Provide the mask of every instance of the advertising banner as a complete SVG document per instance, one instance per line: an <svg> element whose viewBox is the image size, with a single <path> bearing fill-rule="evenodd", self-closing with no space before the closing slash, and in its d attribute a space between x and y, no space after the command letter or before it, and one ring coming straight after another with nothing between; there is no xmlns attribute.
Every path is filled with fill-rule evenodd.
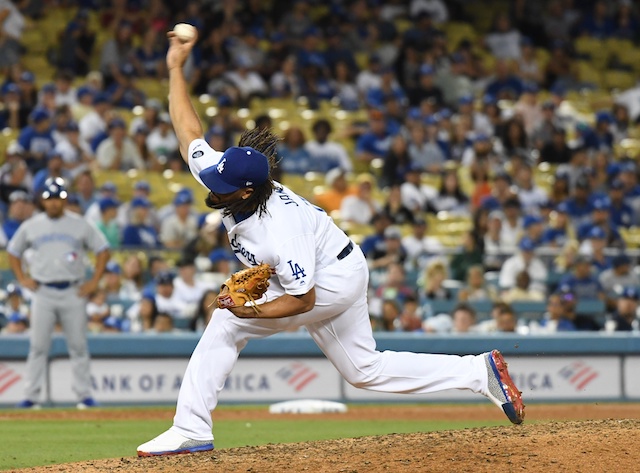
<svg viewBox="0 0 640 473"><path fill-rule="evenodd" d="M8 361L0 361L0 404L16 404L24 399L24 381L26 369L26 362L22 361L18 362Z"/></svg>
<svg viewBox="0 0 640 473"><path fill-rule="evenodd" d="M326 359L287 359L283 358L261 359L245 359L239 360L226 382L220 397L220 402L259 402L308 398L337 399L341 398L341 378L333 366ZM176 401L187 363L187 359L94 359L91 364L91 374L93 393L97 401L107 403L113 402L124 403L128 402L163 403ZM55 403L72 403L77 401L71 388L72 382L70 363L67 358L51 361L50 367L51 391L51 401Z"/></svg>
<svg viewBox="0 0 640 473"><path fill-rule="evenodd" d="M621 396L621 374L619 357L508 357L509 370L517 386L522 390L525 400L557 400L616 399ZM425 394L409 395L379 393L358 389L348 385L344 388L346 400L369 401L405 401L409 400L432 401L478 401L478 395L466 390L451 390Z"/></svg>

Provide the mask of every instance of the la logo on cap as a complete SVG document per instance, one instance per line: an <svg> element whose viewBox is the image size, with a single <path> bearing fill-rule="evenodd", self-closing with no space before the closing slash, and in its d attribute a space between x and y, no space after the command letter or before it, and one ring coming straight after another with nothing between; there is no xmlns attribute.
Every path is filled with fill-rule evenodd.
<svg viewBox="0 0 640 473"><path fill-rule="evenodd" d="M219 174L222 174L223 170L224 172L224 167L226 160L226 158L224 158L218 163L217 168L217 170Z"/></svg>

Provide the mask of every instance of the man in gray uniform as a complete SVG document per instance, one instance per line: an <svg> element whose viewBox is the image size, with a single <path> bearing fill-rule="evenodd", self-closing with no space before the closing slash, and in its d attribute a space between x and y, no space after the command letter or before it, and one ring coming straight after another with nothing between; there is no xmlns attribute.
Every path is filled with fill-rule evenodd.
<svg viewBox="0 0 640 473"><path fill-rule="evenodd" d="M47 359L55 324L60 323L65 334L73 371L73 388L79 400L77 407L81 409L96 406L90 391L89 356L87 342L86 296L96 289L110 256L108 243L100 231L77 214L65 210L65 202L67 195L62 178L47 178L41 195L44 212L29 219L21 225L7 247L11 268L21 286L34 292L31 314L30 350L28 354L25 399L17 406L23 408L38 408L41 390L45 379ZM85 282L85 250L93 251L96 255L96 262L92 278ZM27 258L28 271L23 270L22 260L26 250L31 253Z"/></svg>

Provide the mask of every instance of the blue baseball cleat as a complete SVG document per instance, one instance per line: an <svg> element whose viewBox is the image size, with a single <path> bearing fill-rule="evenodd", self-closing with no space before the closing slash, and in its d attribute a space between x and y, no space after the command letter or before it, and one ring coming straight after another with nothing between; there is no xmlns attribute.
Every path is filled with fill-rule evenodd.
<svg viewBox="0 0 640 473"><path fill-rule="evenodd" d="M17 404L15 407L21 409L28 409L37 410L41 409L41 405L37 403L30 400L26 399Z"/></svg>

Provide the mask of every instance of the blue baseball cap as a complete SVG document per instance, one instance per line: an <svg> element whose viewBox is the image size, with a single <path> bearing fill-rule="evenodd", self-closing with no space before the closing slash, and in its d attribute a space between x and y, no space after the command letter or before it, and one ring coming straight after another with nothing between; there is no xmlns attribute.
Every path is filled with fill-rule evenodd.
<svg viewBox="0 0 640 473"><path fill-rule="evenodd" d="M193 198L191 194L192 193L182 192L177 192L173 200L173 204L175 205L179 205L192 204L193 202Z"/></svg>
<svg viewBox="0 0 640 473"><path fill-rule="evenodd" d="M114 261L110 261L106 264L105 271L111 273L120 274L121 272L121 268L119 264Z"/></svg>
<svg viewBox="0 0 640 473"><path fill-rule="evenodd" d="M101 186L99 190L102 192L106 192L115 193L117 192L117 188L115 184L111 181L107 181Z"/></svg>
<svg viewBox="0 0 640 473"><path fill-rule="evenodd" d="M65 131L70 132L78 132L79 130L79 126L77 122L73 121L69 121L65 127Z"/></svg>
<svg viewBox="0 0 640 473"><path fill-rule="evenodd" d="M24 315L19 312L14 312L9 316L8 321L12 323L23 323L28 324L28 318Z"/></svg>
<svg viewBox="0 0 640 473"><path fill-rule="evenodd" d="M438 125L438 117L435 115L428 115L423 119L423 123L426 125Z"/></svg>
<svg viewBox="0 0 640 473"><path fill-rule="evenodd" d="M19 94L20 90L19 86L13 82L9 82L2 86L2 94L5 95L10 93L14 93Z"/></svg>
<svg viewBox="0 0 640 473"><path fill-rule="evenodd" d="M598 198L600 199L595 199L592 204L593 209L596 210L603 210L607 211L610 210L611 205L608 199L602 198Z"/></svg>
<svg viewBox="0 0 640 473"><path fill-rule="evenodd" d="M595 226L589 231L588 236L589 239L606 239L606 235L605 231L601 228L597 226Z"/></svg>
<svg viewBox="0 0 640 473"><path fill-rule="evenodd" d="M38 123L42 121L50 118L50 114L49 113L46 109L42 108L35 108L30 115L31 120L36 123Z"/></svg>
<svg viewBox="0 0 640 473"><path fill-rule="evenodd" d="M119 128L126 129L126 124L124 120L120 118L113 118L108 124L108 129L111 130L115 128Z"/></svg>
<svg viewBox="0 0 640 473"><path fill-rule="evenodd" d="M56 93L57 89L54 83L48 83L44 85L43 85L41 89L42 92L45 93Z"/></svg>
<svg viewBox="0 0 640 473"><path fill-rule="evenodd" d="M420 68L420 75L432 75L435 73L435 69L429 64L422 64Z"/></svg>
<svg viewBox="0 0 640 473"><path fill-rule="evenodd" d="M535 250L536 246L535 242L530 238L529 237L525 237L521 239L519 244L519 248L523 251L531 252Z"/></svg>
<svg viewBox="0 0 640 473"><path fill-rule="evenodd" d="M612 181L610 186L610 190L620 190L624 189L624 184L621 179L617 178Z"/></svg>
<svg viewBox="0 0 640 473"><path fill-rule="evenodd" d="M113 198L109 197L106 197L99 200L99 204L98 204L101 212L111 208L115 208L119 207L120 203L119 201Z"/></svg>
<svg viewBox="0 0 640 473"><path fill-rule="evenodd" d="M216 263L220 261L232 261L234 258L228 251L222 248L218 248L210 252L209 259L212 263Z"/></svg>
<svg viewBox="0 0 640 473"><path fill-rule="evenodd" d="M564 202L560 202L556 208L556 212L559 212L564 214L568 214L569 212L569 204L563 201Z"/></svg>
<svg viewBox="0 0 640 473"><path fill-rule="evenodd" d="M104 319L102 323L105 328L110 328L118 330L121 330L121 326L122 324L120 319L114 316L109 316Z"/></svg>
<svg viewBox="0 0 640 473"><path fill-rule="evenodd" d="M414 120L420 120L422 117L422 113L419 107L413 107L408 110L408 118Z"/></svg>
<svg viewBox="0 0 640 473"><path fill-rule="evenodd" d="M260 185L266 182L269 177L269 165L267 157L260 152L250 147L230 147L224 152L217 165L211 166L203 170L198 175L207 188L213 192L219 194L228 194L237 191L238 189Z"/></svg>
<svg viewBox="0 0 640 473"><path fill-rule="evenodd" d="M103 92L100 92L95 95L93 99L93 105L96 105L102 103L109 103L110 101L109 95Z"/></svg>
<svg viewBox="0 0 640 473"><path fill-rule="evenodd" d="M151 204L149 200L143 197L136 197L132 199L130 204L132 208L151 208Z"/></svg>
<svg viewBox="0 0 640 473"><path fill-rule="evenodd" d="M63 158L62 153L54 148L47 153L46 157L47 161L48 161L54 158L58 158L62 159Z"/></svg>
<svg viewBox="0 0 640 473"><path fill-rule="evenodd" d="M463 96L459 98L458 103L460 105L466 105L473 104L474 100L473 96L469 94L465 95L463 95Z"/></svg>
<svg viewBox="0 0 640 473"><path fill-rule="evenodd" d="M620 295L621 298L626 298L636 300L636 301L640 299L640 293L636 287L628 286L623 289Z"/></svg>
<svg viewBox="0 0 640 473"><path fill-rule="evenodd" d="M30 71L23 71L20 76L20 81L28 82L31 83L35 82L35 75Z"/></svg>
<svg viewBox="0 0 640 473"><path fill-rule="evenodd" d="M151 190L150 185L147 180L139 180L141 181L137 181L134 185L134 190L142 190L148 192Z"/></svg>
<svg viewBox="0 0 640 473"><path fill-rule="evenodd" d="M94 96L95 95L95 91L91 88L87 86L82 86L77 89L76 96L79 99L86 95Z"/></svg>
<svg viewBox="0 0 640 473"><path fill-rule="evenodd" d="M526 215L523 220L523 225L524 229L528 229L531 225L538 224L539 224L543 222L542 218L536 215Z"/></svg>

